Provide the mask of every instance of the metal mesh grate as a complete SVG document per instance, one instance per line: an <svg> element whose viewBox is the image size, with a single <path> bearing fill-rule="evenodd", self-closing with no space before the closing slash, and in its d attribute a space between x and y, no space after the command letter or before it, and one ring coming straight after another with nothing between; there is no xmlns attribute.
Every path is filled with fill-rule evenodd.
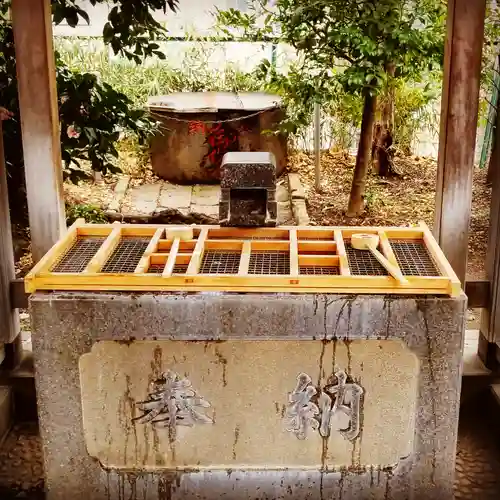
<svg viewBox="0 0 500 500"><path fill-rule="evenodd" d="M82 272L97 252L105 239L104 237L78 237L75 242L61 258L57 264L52 268L51 272L70 273L75 273Z"/></svg>
<svg viewBox="0 0 500 500"><path fill-rule="evenodd" d="M148 245L150 240L149 238L135 237L122 237L116 248L104 266L101 272L106 273L133 273L145 251Z"/></svg>
<svg viewBox="0 0 500 500"><path fill-rule="evenodd" d="M368 250L359 250L355 249L351 246L350 242L346 242L345 246L350 270L352 275L379 276L387 276L388 272Z"/></svg>
<svg viewBox="0 0 500 500"><path fill-rule="evenodd" d="M207 250L203 256L202 262L199 273L202 274L237 274L239 269L240 260L241 256L240 252L234 251L221 251Z"/></svg>
<svg viewBox="0 0 500 500"><path fill-rule="evenodd" d="M300 274L307 275L339 275L339 271L338 267L330 266L300 266L299 270Z"/></svg>
<svg viewBox="0 0 500 500"><path fill-rule="evenodd" d="M164 264L153 264L149 266L147 273L150 274L162 274L165 266Z"/></svg>
<svg viewBox="0 0 500 500"><path fill-rule="evenodd" d="M404 241L398 240L390 242L392 248L402 272L404 275L413 276L441 276L438 270L423 241Z"/></svg>
<svg viewBox="0 0 500 500"><path fill-rule="evenodd" d="M165 266L164 264L154 264L149 266L148 273L151 274L162 274ZM188 266L187 264L176 264L173 269L172 275L173 274L185 274L187 270Z"/></svg>
<svg viewBox="0 0 500 500"><path fill-rule="evenodd" d="M285 275L290 274L290 259L289 252L283 251L257 251L251 253L250 257L248 274Z"/></svg>

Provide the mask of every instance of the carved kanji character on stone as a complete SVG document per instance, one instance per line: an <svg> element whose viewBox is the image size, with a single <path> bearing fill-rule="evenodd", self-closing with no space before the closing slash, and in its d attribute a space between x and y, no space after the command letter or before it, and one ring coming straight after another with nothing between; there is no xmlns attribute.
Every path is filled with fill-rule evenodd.
<svg viewBox="0 0 500 500"><path fill-rule="evenodd" d="M311 398L315 395L317 391L311 383L311 379L306 373L301 373L297 378L297 384L295 389L289 396L289 403L286 414L287 422L287 430L292 432L301 440L305 439L309 428L316 430L320 427L316 417L319 413L318 407L315 403L311 402Z"/></svg>
<svg viewBox="0 0 500 500"><path fill-rule="evenodd" d="M336 382L325 387L319 402L321 417L321 423L319 431L323 437L329 436L331 429L337 430L343 435L345 439L352 441L358 436L360 429L360 415L361 397L363 393L363 389L358 384L352 383L347 383L347 374L343 371L336 372Z"/></svg>
<svg viewBox="0 0 500 500"><path fill-rule="evenodd" d="M169 434L171 439L175 439L177 426L187 426L191 427L197 424L206 424L213 423L213 420L204 414L200 409L210 407L210 403L201 397L197 396L191 386L191 382L186 378L180 378L175 372L169 371L163 374L163 378L152 383L148 400L137 403L137 405L144 414L133 420L143 424L150 423L157 427L169 427Z"/></svg>
<svg viewBox="0 0 500 500"><path fill-rule="evenodd" d="M335 376L335 382L326 386L322 390L313 386L311 377L302 372L297 378L297 385L295 389L289 396L289 402L286 414L288 431L294 432L298 439L305 440L309 429L318 430L322 437L328 437L332 429L340 432L345 439L352 441L357 437L360 431L360 418L362 387L355 383L347 382L347 374L343 371L338 371Z"/></svg>

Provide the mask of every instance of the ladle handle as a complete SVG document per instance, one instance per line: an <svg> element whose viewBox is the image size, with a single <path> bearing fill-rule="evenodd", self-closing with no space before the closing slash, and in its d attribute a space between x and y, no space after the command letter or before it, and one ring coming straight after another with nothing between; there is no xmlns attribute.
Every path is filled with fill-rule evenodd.
<svg viewBox="0 0 500 500"><path fill-rule="evenodd" d="M369 247L370 250L374 256L383 267L401 284L404 285L408 284L408 280L406 279L398 268L392 264L375 248Z"/></svg>

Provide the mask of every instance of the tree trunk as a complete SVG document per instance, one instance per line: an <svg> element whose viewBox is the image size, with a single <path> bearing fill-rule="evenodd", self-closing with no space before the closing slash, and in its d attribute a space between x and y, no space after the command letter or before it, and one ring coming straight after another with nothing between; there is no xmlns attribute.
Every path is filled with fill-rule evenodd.
<svg viewBox="0 0 500 500"><path fill-rule="evenodd" d="M360 215L364 209L364 194L367 174L370 161L370 156L371 150L376 107L376 96L372 95L366 90L364 97L364 104L359 144L348 207L347 214L348 217L354 217Z"/></svg>
<svg viewBox="0 0 500 500"><path fill-rule="evenodd" d="M392 148L393 142L394 118L395 92L394 86L391 80L394 76L395 72L395 66L389 63L386 67L386 71L389 77L389 87L384 100L383 105L380 122L376 123L374 131L374 136L372 148L372 166L373 172L378 174L383 177L387 177L396 174L393 164L394 153Z"/></svg>

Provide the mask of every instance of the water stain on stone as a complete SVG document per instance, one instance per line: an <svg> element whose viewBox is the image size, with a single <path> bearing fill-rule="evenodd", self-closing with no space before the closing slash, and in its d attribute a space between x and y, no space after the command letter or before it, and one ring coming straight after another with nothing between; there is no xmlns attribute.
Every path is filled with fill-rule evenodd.
<svg viewBox="0 0 500 500"><path fill-rule="evenodd" d="M233 460L236 461L236 455L237 457L236 450L240 434L240 429L238 425L236 425L234 432L234 440L233 444L232 451Z"/></svg>
<svg viewBox="0 0 500 500"><path fill-rule="evenodd" d="M338 484L339 490L339 500L342 500L343 496L344 488L344 483L347 472L345 468L341 468L340 471L340 476Z"/></svg>
<svg viewBox="0 0 500 500"><path fill-rule="evenodd" d="M137 475L133 473L127 473L127 479L129 483L130 493L129 499L127 500L137 500Z"/></svg>
<svg viewBox="0 0 500 500"><path fill-rule="evenodd" d="M164 455L163 454L160 449L160 441L157 429L154 426L150 429L152 430L153 438L152 448L155 456L155 465L159 467L161 467L165 465Z"/></svg>
<svg viewBox="0 0 500 500"><path fill-rule="evenodd" d="M333 375L336 371L336 358L337 344L337 340L335 337L332 341L332 368L331 372Z"/></svg>
<svg viewBox="0 0 500 500"><path fill-rule="evenodd" d="M118 418L120 423L120 426L123 430L125 434L124 441L124 454L123 463L128 464L128 447L131 432L133 434L134 444L134 453L135 463L138 463L138 441L136 425L134 421L136 409L135 399L131 395L130 385L131 383L130 376L126 375L126 388L124 393L119 402Z"/></svg>
<svg viewBox="0 0 500 500"><path fill-rule="evenodd" d="M364 406L366 394L366 390L363 386L362 381L362 376L354 379L354 382L363 388L363 392L360 397L359 427L359 433L357 439L357 451L358 451L355 465L357 468L361 468L361 464L362 444L363 440L364 418ZM361 374L363 371L363 363L361 363Z"/></svg>
<svg viewBox="0 0 500 500"><path fill-rule="evenodd" d="M347 371L348 374L350 374L352 370L352 360L351 345L353 341L347 337L343 339L344 345L346 346L348 362Z"/></svg>
<svg viewBox="0 0 500 500"><path fill-rule="evenodd" d="M156 346L154 349L153 354L153 360L151 363L151 368L153 375L155 379L159 379L162 378L162 350L160 346Z"/></svg>
<svg viewBox="0 0 500 500"><path fill-rule="evenodd" d="M222 355L217 347L215 349L215 355L217 358L217 363L221 365L222 367L222 377L223 387L227 387L227 366L228 362L226 358Z"/></svg>
<svg viewBox="0 0 500 500"><path fill-rule="evenodd" d="M386 477L386 482L384 496L384 500L390 500L391 496L391 488L390 490L391 483L390 485L393 475L393 469L391 468L386 468L384 470Z"/></svg>
<svg viewBox="0 0 500 500"><path fill-rule="evenodd" d="M136 338L132 336L127 339L119 339L115 340L115 342L121 345L124 345L129 346L135 342L136 340Z"/></svg>
<svg viewBox="0 0 500 500"><path fill-rule="evenodd" d="M330 341L329 342L326 338L321 340L321 348L319 360L318 365L319 363L319 370L317 386L321 386L321 382L323 378L325 373L323 364L324 362L324 358L326 350L326 346L328 345Z"/></svg>
<svg viewBox="0 0 500 500"><path fill-rule="evenodd" d="M384 303L383 307L386 311L386 326L385 339L387 340L390 336L390 330L392 317L391 310L392 300L394 300L390 297L386 296L384 298Z"/></svg>

